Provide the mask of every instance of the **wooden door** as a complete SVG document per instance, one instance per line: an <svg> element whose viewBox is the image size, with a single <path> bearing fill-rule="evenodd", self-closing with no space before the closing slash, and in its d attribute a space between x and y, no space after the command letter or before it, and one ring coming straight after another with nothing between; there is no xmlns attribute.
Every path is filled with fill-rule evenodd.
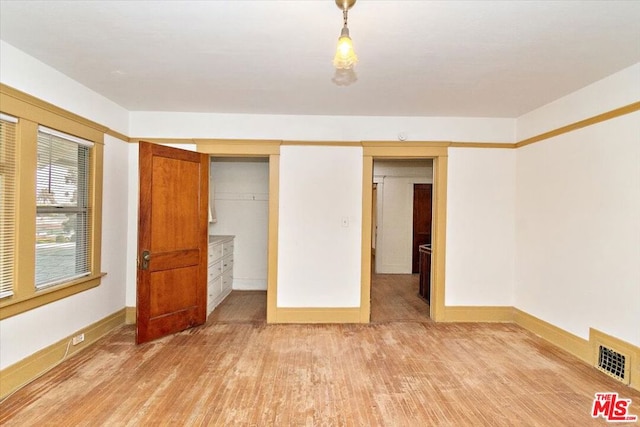
<svg viewBox="0 0 640 427"><path fill-rule="evenodd" d="M414 184L413 205L413 236L412 259L412 273L419 273L419 255L418 246L431 243L432 213L432 184Z"/></svg>
<svg viewBox="0 0 640 427"><path fill-rule="evenodd" d="M206 319L207 276L208 210L208 177L209 159L207 155L144 142L139 143L139 219L137 289L137 321L136 342L139 344L204 323Z"/></svg>

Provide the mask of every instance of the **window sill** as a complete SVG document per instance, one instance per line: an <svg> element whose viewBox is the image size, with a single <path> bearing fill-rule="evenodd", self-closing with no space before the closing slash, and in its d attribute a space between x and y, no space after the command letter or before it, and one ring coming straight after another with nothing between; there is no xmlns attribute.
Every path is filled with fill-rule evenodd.
<svg viewBox="0 0 640 427"><path fill-rule="evenodd" d="M98 273L100 274L80 278L70 282L50 288L44 289L40 291L36 291L32 294L21 298L15 295L0 302L0 320L2 320L67 297L98 286L101 282L101 278L107 273Z"/></svg>

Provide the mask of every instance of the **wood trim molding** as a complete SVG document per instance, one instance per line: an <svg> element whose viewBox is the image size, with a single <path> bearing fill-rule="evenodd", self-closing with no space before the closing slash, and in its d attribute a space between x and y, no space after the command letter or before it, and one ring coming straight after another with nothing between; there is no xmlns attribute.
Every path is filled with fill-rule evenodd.
<svg viewBox="0 0 640 427"><path fill-rule="evenodd" d="M451 142L449 146L455 148L492 148L497 149L516 149L516 143L497 143L489 142L485 143L481 142Z"/></svg>
<svg viewBox="0 0 640 427"><path fill-rule="evenodd" d="M130 325L135 325L137 322L137 307L133 306L135 307L125 307L125 324Z"/></svg>
<svg viewBox="0 0 640 427"><path fill-rule="evenodd" d="M444 309L444 322L504 322L509 323L513 322L514 316L514 308L511 306L446 306Z"/></svg>
<svg viewBox="0 0 640 427"><path fill-rule="evenodd" d="M74 354L92 345L109 332L125 323L125 309L122 309L90 325L47 347L0 371L0 399L2 399L40 376ZM73 337L81 333L85 334L85 341L75 346L70 344Z"/></svg>
<svg viewBox="0 0 640 427"><path fill-rule="evenodd" d="M287 141L283 140L281 145L296 146L335 146L346 147L350 146L357 147L361 147L362 143L358 141L293 141L289 140Z"/></svg>
<svg viewBox="0 0 640 427"><path fill-rule="evenodd" d="M131 142L129 137L121 133L111 129L107 129L105 133L105 134L128 143L130 143Z"/></svg>
<svg viewBox="0 0 640 427"><path fill-rule="evenodd" d="M196 144L195 140L191 138L170 138L138 137L129 137L129 143L139 143L143 141L152 143L161 144Z"/></svg>
<svg viewBox="0 0 640 427"><path fill-rule="evenodd" d="M433 159L434 170L433 175L434 192L433 201L433 217L434 228L432 242L433 246L432 265L431 296L430 317L435 321L444 321L445 274L447 175L448 156L446 143L412 143L408 145L388 144L373 141L366 144L363 155L362 237L361 254L361 322L368 322L370 315L371 261L371 242L372 198L370 194L373 181L373 162L374 158L391 159L420 159L429 158Z"/></svg>
<svg viewBox="0 0 640 427"><path fill-rule="evenodd" d="M602 343L629 355L629 375L630 381L629 386L634 389L640 391L640 347L614 337L592 328L589 331L589 340L584 339L512 306L446 306L444 310L445 314L444 322L490 322L513 323L536 335L560 349L567 352L595 368L598 360L598 344Z"/></svg>
<svg viewBox="0 0 640 427"><path fill-rule="evenodd" d="M104 126L56 106L26 93L13 88L4 84L0 83L0 93L4 99L2 101L3 109L10 98L30 105L32 107L26 107L31 109L35 107L38 109L52 114L58 117L70 120L84 126L94 129L103 134L109 129ZM21 117L29 117L22 114L17 114ZM43 122L39 120L34 120L39 123Z"/></svg>
<svg viewBox="0 0 640 427"><path fill-rule="evenodd" d="M398 148L403 147L409 147L413 148L420 147L436 147L445 148L451 145L451 141L393 141L371 140L365 140L361 142L362 146L367 148L390 147Z"/></svg>
<svg viewBox="0 0 640 427"><path fill-rule="evenodd" d="M588 341L547 322L514 307L514 316L513 321L520 326L537 335L556 346L572 354L587 363L591 364L592 360L590 343Z"/></svg>
<svg viewBox="0 0 640 427"><path fill-rule="evenodd" d="M206 153L211 149L200 148L201 145L216 144L240 143L260 145L266 143L276 143L280 145L303 145L362 146L366 155L383 156L388 149L395 149L399 147L420 148L445 148L449 147L458 148L512 149L518 148L548 139L566 133L640 110L640 101L638 101L561 127L514 143L504 142L445 141L355 141L351 142L339 141L289 141L267 140L221 140L213 139L169 138L154 138L128 137L110 129L104 128L106 133L110 135L128 142L136 143L142 140L159 143L198 144L198 151ZM264 154L276 154L272 152Z"/></svg>
<svg viewBox="0 0 640 427"><path fill-rule="evenodd" d="M421 157L426 158L430 158L447 155L448 149L450 142L444 141L407 141L403 142L389 141L362 141L363 151L363 156L370 156L380 158L392 158L396 159Z"/></svg>
<svg viewBox="0 0 640 427"><path fill-rule="evenodd" d="M448 165L448 156L445 154L434 158L433 163L433 201L432 205L433 219L432 253L431 272L431 293L430 316L435 322L444 320L444 315L446 284L445 266L446 252L446 228Z"/></svg>
<svg viewBox="0 0 640 427"><path fill-rule="evenodd" d="M101 278L107 273L101 273L97 275L84 277L62 285L43 290L32 296L22 299L18 296L10 297L3 301L3 305L0 309L0 320L2 320L67 297L96 287L100 285Z"/></svg>
<svg viewBox="0 0 640 427"><path fill-rule="evenodd" d="M280 152L281 141L277 140L229 140L207 139L196 139L192 141L196 143L198 153L199 152L215 156L231 156L235 157L250 156L263 156L278 155Z"/></svg>
<svg viewBox="0 0 640 427"><path fill-rule="evenodd" d="M515 143L517 149L518 148L548 139L566 133L582 128L605 121L640 110L640 101L603 113L588 118L535 136Z"/></svg>
<svg viewBox="0 0 640 427"><path fill-rule="evenodd" d="M373 156L363 156L362 204L362 208L361 255L361 292L360 305L361 313L360 322L365 323L370 323L371 305L371 287L372 279L371 274L372 270L371 261L372 246L373 196Z"/></svg>
<svg viewBox="0 0 640 427"><path fill-rule="evenodd" d="M357 307L353 308L288 308L278 307L276 313L276 323L283 323L360 323L361 315L361 309Z"/></svg>
<svg viewBox="0 0 640 427"><path fill-rule="evenodd" d="M278 251L278 234L279 212L279 191L280 181L279 177L280 165L280 155L274 154L269 156L269 191L268 214L268 251L267 255L268 259L267 278L267 323L273 323L277 322L277 316L278 312L277 303Z"/></svg>

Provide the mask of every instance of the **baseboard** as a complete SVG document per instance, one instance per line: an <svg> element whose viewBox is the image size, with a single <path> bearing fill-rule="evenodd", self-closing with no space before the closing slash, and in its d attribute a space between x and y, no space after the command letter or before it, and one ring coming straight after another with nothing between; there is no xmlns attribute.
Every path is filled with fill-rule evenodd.
<svg viewBox="0 0 640 427"><path fill-rule="evenodd" d="M444 317L444 322L513 322L513 312L514 308L510 306L445 306Z"/></svg>
<svg viewBox="0 0 640 427"><path fill-rule="evenodd" d="M610 347L629 355L630 361L629 377L630 381L629 386L634 389L640 391L640 348L627 342L608 335L594 329L590 328L589 340L584 339L514 307L506 306L445 306L444 322L511 322L516 324L557 347L571 354L592 366L597 366L597 351L598 343L603 343Z"/></svg>
<svg viewBox="0 0 640 427"><path fill-rule="evenodd" d="M234 277L232 286L233 290L250 291L267 291L267 279L246 279L238 278Z"/></svg>
<svg viewBox="0 0 640 427"><path fill-rule="evenodd" d="M360 323L360 307L354 308L276 308L275 319L275 323Z"/></svg>
<svg viewBox="0 0 640 427"><path fill-rule="evenodd" d="M103 336L115 328L124 324L126 316L126 311L124 308L90 325L51 345L0 371L0 399L2 399L33 380L61 362L68 348L68 352L65 359L78 352L88 347L97 341ZM83 333L85 338L83 342L74 346L69 344L72 338Z"/></svg>
<svg viewBox="0 0 640 427"><path fill-rule="evenodd" d="M133 307L125 307L125 323L129 325L136 324L137 322L137 311L135 306Z"/></svg>
<svg viewBox="0 0 640 427"><path fill-rule="evenodd" d="M589 364L592 364L592 355L590 342L547 322L518 309L514 307L514 322L520 326L537 335L554 345L570 353Z"/></svg>

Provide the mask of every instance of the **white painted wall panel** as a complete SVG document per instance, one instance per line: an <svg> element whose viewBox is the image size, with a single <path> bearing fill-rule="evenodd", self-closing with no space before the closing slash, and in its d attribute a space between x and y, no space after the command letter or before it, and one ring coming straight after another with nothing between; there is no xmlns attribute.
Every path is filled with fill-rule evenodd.
<svg viewBox="0 0 640 427"><path fill-rule="evenodd" d="M235 236L234 247L234 272L233 289L248 290L267 290L267 253L268 221L269 161L256 162L238 161L213 161L211 167L211 179L214 191L214 203L217 222L209 225L210 234Z"/></svg>
<svg viewBox="0 0 640 427"><path fill-rule="evenodd" d="M280 173L277 306L282 307L360 307L362 182L362 149L357 147L302 146L281 146ZM343 227L342 218L348 219L348 227Z"/></svg>
<svg viewBox="0 0 640 427"><path fill-rule="evenodd" d="M51 67L15 48L11 45L0 40L0 79L3 83L86 118L108 127L114 130L128 135L129 129L129 112L112 101L70 78Z"/></svg>
<svg viewBox="0 0 640 427"><path fill-rule="evenodd" d="M518 170L517 175L517 225L518 271L515 296L517 307L535 316L586 339L590 326L636 345L640 344L640 113L637 112L522 148L517 153Z"/></svg>
<svg viewBox="0 0 640 427"><path fill-rule="evenodd" d="M518 141L559 128L638 101L640 97L640 62L599 81L522 116L517 119L517 137Z"/></svg>
<svg viewBox="0 0 640 427"><path fill-rule="evenodd" d="M515 150L503 149L453 149L449 150L447 207L446 282L445 305L498 306L513 304L513 284L515 276L515 185L516 163Z"/></svg>
<svg viewBox="0 0 640 427"><path fill-rule="evenodd" d="M435 140L442 141L514 142L515 132L515 120L508 118L429 117L373 117L351 116L316 116L225 114L159 112L131 112L131 135L141 137L205 138L300 140L323 141L397 140L399 132L405 132L409 141Z"/></svg>
<svg viewBox="0 0 640 427"><path fill-rule="evenodd" d="M107 273L99 287L81 293L0 321L0 369L3 369L77 331L123 308L125 300L126 261L124 256L127 252L127 205L128 145L122 141L106 136L105 141L104 175L102 269ZM3 83L124 133L128 128L128 112L110 101L4 42L0 42L0 79Z"/></svg>

